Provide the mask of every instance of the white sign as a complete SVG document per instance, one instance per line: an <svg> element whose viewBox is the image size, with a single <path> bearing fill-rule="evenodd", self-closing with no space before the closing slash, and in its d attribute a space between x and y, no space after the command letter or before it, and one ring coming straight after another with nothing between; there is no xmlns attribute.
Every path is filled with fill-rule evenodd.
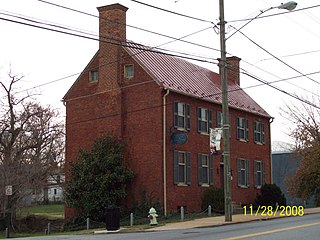
<svg viewBox="0 0 320 240"><path fill-rule="evenodd" d="M212 154L216 153L218 153L216 152L221 150L220 140L221 142L222 129L220 128L213 128L215 129L210 128L210 150Z"/></svg>
<svg viewBox="0 0 320 240"><path fill-rule="evenodd" d="M10 196L11 196L13 192L12 189L12 185L7 185L5 188L5 195Z"/></svg>

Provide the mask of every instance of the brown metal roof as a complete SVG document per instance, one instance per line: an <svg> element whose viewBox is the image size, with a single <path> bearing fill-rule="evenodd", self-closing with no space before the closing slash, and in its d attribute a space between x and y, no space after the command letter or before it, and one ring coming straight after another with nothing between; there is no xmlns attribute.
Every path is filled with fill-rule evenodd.
<svg viewBox="0 0 320 240"><path fill-rule="evenodd" d="M176 57L167 55L142 45L130 42L127 42L124 48L149 75L160 85L167 89L183 94L220 104L222 103L221 84L220 75L197 65ZM228 91L229 107L235 108L263 116L269 117L271 116L246 93L238 85L233 82L228 82Z"/></svg>

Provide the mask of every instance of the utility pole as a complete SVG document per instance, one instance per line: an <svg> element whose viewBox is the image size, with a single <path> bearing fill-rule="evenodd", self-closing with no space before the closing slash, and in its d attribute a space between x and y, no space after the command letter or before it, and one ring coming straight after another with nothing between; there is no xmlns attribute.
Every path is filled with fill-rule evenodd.
<svg viewBox="0 0 320 240"><path fill-rule="evenodd" d="M223 152L224 174L224 186L225 208L225 222L232 222L232 212L231 189L231 180L230 157L230 125L229 120L228 97L228 85L227 81L226 60L226 46L225 31L224 8L224 0L219 0L220 18L219 16L220 24L219 22L220 28L220 47L221 55L220 66L222 97L222 105L223 127Z"/></svg>

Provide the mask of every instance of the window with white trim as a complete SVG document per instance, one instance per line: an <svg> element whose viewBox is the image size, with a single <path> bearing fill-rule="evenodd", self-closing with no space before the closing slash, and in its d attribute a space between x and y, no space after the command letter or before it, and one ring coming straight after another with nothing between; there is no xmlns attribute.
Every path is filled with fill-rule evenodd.
<svg viewBox="0 0 320 240"><path fill-rule="evenodd" d="M254 142L256 143L265 144L265 131L264 124L260 121L254 121Z"/></svg>
<svg viewBox="0 0 320 240"><path fill-rule="evenodd" d="M242 159L238 159L237 162L238 181L238 186L241 187L250 187L250 161L248 160Z"/></svg>
<svg viewBox="0 0 320 240"><path fill-rule="evenodd" d="M98 80L98 71L96 68L95 70L91 70L89 73L89 82L97 82Z"/></svg>
<svg viewBox="0 0 320 240"><path fill-rule="evenodd" d="M265 182L265 166L264 161L260 161L256 160L254 162L254 182L255 188L261 188L261 187Z"/></svg>
<svg viewBox="0 0 320 240"><path fill-rule="evenodd" d="M247 119L241 117L237 117L237 139L241 141L247 141L249 140L249 136L248 121Z"/></svg>
<svg viewBox="0 0 320 240"><path fill-rule="evenodd" d="M191 154L190 152L180 151L174 151L174 183L180 185L178 184L189 185L191 184L191 178L190 174L191 166Z"/></svg>
<svg viewBox="0 0 320 240"><path fill-rule="evenodd" d="M212 129L212 111L204 108L198 108L198 131L204 133L209 133L210 129L211 127Z"/></svg>
<svg viewBox="0 0 320 240"><path fill-rule="evenodd" d="M212 155L199 153L198 156L198 181L199 185L213 185L213 159Z"/></svg>
<svg viewBox="0 0 320 240"><path fill-rule="evenodd" d="M129 65L125 65L124 68L124 77L128 79L129 78L135 77L134 76L134 65L132 64L127 64Z"/></svg>
<svg viewBox="0 0 320 240"><path fill-rule="evenodd" d="M188 104L183 103L179 102L174 102L174 127L178 129L185 130L190 130L190 105Z"/></svg>

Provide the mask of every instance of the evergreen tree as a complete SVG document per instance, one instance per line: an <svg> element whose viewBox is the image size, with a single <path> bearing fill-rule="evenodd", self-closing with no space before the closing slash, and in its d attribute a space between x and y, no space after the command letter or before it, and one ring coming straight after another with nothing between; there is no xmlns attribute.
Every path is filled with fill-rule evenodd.
<svg viewBox="0 0 320 240"><path fill-rule="evenodd" d="M133 179L134 175L132 171L126 169L123 165L123 144L110 135L106 135L96 140L94 143L91 151L80 150L78 160L72 165L70 173L70 180L66 182L65 195L66 202L68 206L76 209L81 216L88 217L97 220L103 220L103 210L110 205L119 204L119 201L125 197L126 193L125 189L128 182Z"/></svg>

